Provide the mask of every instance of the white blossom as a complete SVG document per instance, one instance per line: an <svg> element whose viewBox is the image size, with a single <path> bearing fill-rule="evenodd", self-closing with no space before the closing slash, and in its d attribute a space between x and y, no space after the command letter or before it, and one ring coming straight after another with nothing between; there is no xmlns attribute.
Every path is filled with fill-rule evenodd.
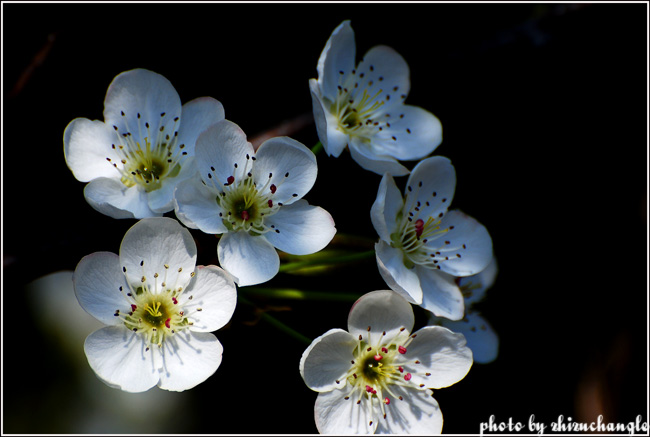
<svg viewBox="0 0 650 437"><path fill-rule="evenodd" d="M316 425L320 433L353 434L390 433L409 434L440 434L444 419L431 390L447 387L463 379L472 365L472 352L465 345L465 337L440 326L427 326L412 334L414 317L411 305L399 295L388 289L369 293L361 297L353 306L348 319L348 330L332 329L316 339L303 354L300 363L300 372L308 387L319 393L315 405Z"/></svg>
<svg viewBox="0 0 650 437"><path fill-rule="evenodd" d="M140 221L128 230L122 242L119 255L107 252L99 252L83 257L73 275L75 293L80 304L87 312L108 326L95 331L86 338L84 348L89 364L100 379L110 386L130 392L143 392L156 385L163 389L174 391L187 390L204 381L215 372L221 363L223 348L212 332L222 327L231 319L236 303L236 289L231 277L218 266L196 267L196 246L188 230L181 227L177 221L167 218L148 218Z"/></svg>
<svg viewBox="0 0 650 437"><path fill-rule="evenodd" d="M442 128L439 120L431 113L419 107L403 104L410 90L409 67L404 59L390 47L380 45L370 49L357 66L355 59L356 50L354 33L348 21L344 21L333 32L321 54L317 65L318 79L310 79L314 115L319 138L329 156L339 157L342 151L348 146L352 157L361 167L379 174L387 172L395 176L405 175L410 171L397 160L418 160L430 154L442 142Z"/></svg>
<svg viewBox="0 0 650 437"><path fill-rule="evenodd" d="M485 227L474 219L457 210L447 211L455 190L455 170L447 158L435 156L421 161L413 170L408 179L404 199L390 175L386 174L382 178L376 200L371 209L371 220L381 239L375 246L377 260L380 273L390 288L399 293L410 302L419 305L438 316L454 320L462 319L464 312L463 296L453 277L474 275L486 268L492 257L492 241Z"/></svg>
<svg viewBox="0 0 650 437"><path fill-rule="evenodd" d="M197 139L196 154L199 176L183 181L175 191L176 215L187 226L211 234L222 234L217 247L220 265L233 275L239 286L258 284L269 280L279 272L279 257L275 248L291 254L302 255L314 253L324 248L332 239L336 231L331 215L322 208L310 205L302 198L312 187L316 179L317 166L314 154L302 144L288 137L279 137L266 140L255 152L242 130L235 123L225 120L210 127Z"/></svg>
<svg viewBox="0 0 650 437"><path fill-rule="evenodd" d="M194 174L195 169L193 165L194 145L199 134L210 125L224 118L223 106L217 100L207 97L195 99L182 106L177 92L168 80L159 74L143 69L135 69L118 74L109 86L104 103L104 121L77 118L68 124L64 133L64 151L67 164L73 174L79 181L88 182L84 190L84 195L88 203L98 211L114 218L140 218L160 216L173 209L173 192L178 182Z"/></svg>

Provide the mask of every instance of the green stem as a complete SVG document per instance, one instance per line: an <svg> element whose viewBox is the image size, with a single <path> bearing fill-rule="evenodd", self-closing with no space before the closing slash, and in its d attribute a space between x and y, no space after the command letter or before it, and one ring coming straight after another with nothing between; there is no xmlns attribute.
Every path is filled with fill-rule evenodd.
<svg viewBox="0 0 650 437"><path fill-rule="evenodd" d="M311 148L311 151L316 155L323 147L322 143L319 141L316 145Z"/></svg>
<svg viewBox="0 0 650 437"><path fill-rule="evenodd" d="M247 287L246 287L244 287L239 289L239 291L249 294L270 297L270 298L298 300L317 301L350 302L355 302L360 296L360 295L330 292L304 291L296 289L282 288Z"/></svg>
<svg viewBox="0 0 650 437"><path fill-rule="evenodd" d="M287 334L293 338L305 344L306 345L310 345L313 340L296 331L287 325L277 319L266 312L261 312L261 319L265 321L273 326L277 329ZM239 294L238 296L238 300L243 303L248 305L255 306L253 303Z"/></svg>
<svg viewBox="0 0 650 437"><path fill-rule="evenodd" d="M334 264L355 261L373 257L376 255L374 250L367 251L346 255L342 255L330 258L324 258L310 259L299 261L291 262L281 265L279 269L280 272L288 272L298 270L307 267Z"/></svg>

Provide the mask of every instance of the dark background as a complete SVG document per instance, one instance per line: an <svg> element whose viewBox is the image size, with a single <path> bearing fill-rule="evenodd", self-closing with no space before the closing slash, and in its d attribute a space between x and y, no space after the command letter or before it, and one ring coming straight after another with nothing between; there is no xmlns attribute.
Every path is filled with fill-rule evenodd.
<svg viewBox="0 0 650 437"><path fill-rule="evenodd" d="M57 5L4 3L3 8L3 179L3 430L10 433L131 432L201 433L314 433L313 404L317 396L304 385L297 368L305 345L257 319L260 308L312 339L335 327L345 328L350 303L271 301L249 296L258 310L240 303L230 324L216 333L225 350L222 366L205 383L181 395L152 389L145 399L161 412L170 401L175 405L169 414L131 419L115 408L124 405L137 415L145 401L132 394L99 404L89 393L115 393L93 377L82 379L78 372L89 372L82 354L69 355L53 334L78 313L62 309L51 322L43 323L44 309L35 307L25 284L57 270L73 270L81 257L96 251L118 251L122 237L135 220L114 220L94 211L83 199L83 187L65 166L62 138L66 125L77 116L101 120L106 89L116 74L139 66L167 76L184 102L209 95L224 103L226 118L240 125L250 137L312 110L307 80L316 76L316 62L333 28L348 18L356 34L358 58L376 43L390 45L405 58L411 69L411 93L405 102L428 109L442 120L445 140L434 153L451 158L459 180L452 205L479 219L490 232L501 271L480 309L501 337L500 353L495 363L474 366L462 382L435 393L445 418L444 433L479 433L479 425L495 414L497 422L535 420L549 425L561 415L588 423L603 413L605 421L626 423L648 415L647 337L647 4L245 4ZM381 178L358 167L347 153L337 160L320 153L318 181L306 199L332 213L339 232L377 239L368 214ZM278 276L266 285L360 294L385 287L372 258L316 277ZM199 264L216 263L216 238L192 231L199 246ZM311 124L291 136L310 147L317 142L315 127Z"/></svg>

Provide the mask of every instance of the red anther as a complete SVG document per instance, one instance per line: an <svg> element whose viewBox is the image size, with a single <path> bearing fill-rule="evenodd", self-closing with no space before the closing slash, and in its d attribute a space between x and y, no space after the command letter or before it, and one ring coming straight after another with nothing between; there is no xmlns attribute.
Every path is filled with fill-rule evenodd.
<svg viewBox="0 0 650 437"><path fill-rule="evenodd" d="M371 386L367 385L366 386L366 391L370 393L372 393L373 389Z"/></svg>
<svg viewBox="0 0 650 437"><path fill-rule="evenodd" d="M249 218L249 213L245 210L241 212L241 216L244 221L248 220Z"/></svg>
<svg viewBox="0 0 650 437"><path fill-rule="evenodd" d="M277 189L277 187L273 184L270 185L270 190L272 194L276 194L275 193Z"/></svg>
<svg viewBox="0 0 650 437"><path fill-rule="evenodd" d="M372 392L372 394L377 394L377 392L373 387Z"/></svg>
<svg viewBox="0 0 650 437"><path fill-rule="evenodd" d="M133 312L135 312L137 308L138 307L134 304L131 304L131 308Z"/></svg>
<svg viewBox="0 0 650 437"><path fill-rule="evenodd" d="M398 350L400 354L404 354L408 351L407 350L404 346L400 346L399 345Z"/></svg>
<svg viewBox="0 0 650 437"><path fill-rule="evenodd" d="M377 361L379 361L384 357L378 354L374 356L374 359Z"/></svg>
<svg viewBox="0 0 650 437"><path fill-rule="evenodd" d="M178 304L178 300L174 297L172 297L172 301L174 304Z"/></svg>
<svg viewBox="0 0 650 437"><path fill-rule="evenodd" d="M390 404L390 400L387 396L384 400L384 402L387 406L388 405Z"/></svg>
<svg viewBox="0 0 650 437"><path fill-rule="evenodd" d="M381 350L382 352L387 353L388 353L388 349L384 347L382 347Z"/></svg>
<svg viewBox="0 0 650 437"><path fill-rule="evenodd" d="M398 369L400 372L401 373L405 372L404 371L403 367L401 366L399 366Z"/></svg>
<svg viewBox="0 0 650 437"><path fill-rule="evenodd" d="M227 179L227 183L224 185L232 185L230 184L234 183L234 176L229 176Z"/></svg>
<svg viewBox="0 0 650 437"><path fill-rule="evenodd" d="M419 219L415 222L414 227L415 225L416 235L418 237L420 237L423 232L424 225L424 221L421 219Z"/></svg>
<svg viewBox="0 0 650 437"><path fill-rule="evenodd" d="M169 318L165 321L165 325L169 330L170 328L170 326L171 318Z"/></svg>
<svg viewBox="0 0 650 437"><path fill-rule="evenodd" d="M273 202L270 198L268 201L268 205L271 209L273 206Z"/></svg>
<svg viewBox="0 0 650 437"><path fill-rule="evenodd" d="M408 373L404 376L404 380L409 381L411 380L412 376L410 373Z"/></svg>

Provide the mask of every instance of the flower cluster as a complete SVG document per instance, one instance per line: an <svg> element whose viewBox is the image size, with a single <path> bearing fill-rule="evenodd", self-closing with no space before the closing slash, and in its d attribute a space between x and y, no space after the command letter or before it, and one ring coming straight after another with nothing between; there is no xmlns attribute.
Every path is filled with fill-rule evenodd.
<svg viewBox="0 0 650 437"><path fill-rule="evenodd" d="M83 345L90 366L105 384L133 393L156 387L174 391L188 390L210 377L221 364L223 347L212 332L225 326L234 313L238 288L268 282L280 271L281 258L277 250L299 257L324 250L337 232L332 214L304 199L316 182L318 170L314 151L287 136L270 138L255 149L239 126L226 118L222 104L209 96L182 104L172 84L161 75L141 68L120 73L110 85L104 103L104 121L76 118L63 132L66 164L78 180L86 183L83 196L94 209L116 219L140 219L125 234L118 254L101 252L86 256L79 263L73 276L75 294L82 308L107 326L90 334ZM354 34L346 20L332 32L317 64L318 79L309 80L317 135L327 155L339 157L346 148L361 167L382 176L377 196L368 216L380 239L373 247L380 275L391 290L372 291L359 298L348 315L348 331L333 329L314 340L302 356L299 368L307 387L319 393L315 405L316 426L321 433L441 433L444 418L431 390L451 386L465 377L474 360L487 363L495 358L499 340L484 319L469 308L495 280L496 265L492 260L492 239L483 225L460 211L448 209L455 192L456 172L448 158L429 156L442 141L441 123L430 111L404 103L410 88L409 69L405 60L389 46L375 46L356 64ZM197 247L188 228L219 237L216 253L220 266L196 266ZM414 317L412 303L431 313L429 325L413 333ZM404 195L393 178L407 175ZM398 161L417 161L411 171ZM173 211L177 220L162 216Z"/></svg>
<svg viewBox="0 0 650 437"><path fill-rule="evenodd" d="M316 339L303 355L300 367L306 385L319 393L314 410L319 431L327 433L439 433L442 428L442 415L429 390L451 385L464 377L472 363L472 354L463 335L432 325L410 336L413 323L410 303L418 305L431 313L430 323L474 334L479 323L480 335L470 336L482 363L495 359L498 342L487 322L465 309L473 288L486 289L493 281L496 269L486 270L492 259L492 240L484 226L470 216L449 207L455 192L456 172L449 159L439 156L426 157L440 144L442 128L438 119L423 109L403 104L409 90L408 65L391 47L375 46L356 65L354 34L348 21L344 21L330 36L318 62L318 78L310 81L314 114L319 138L328 154L338 157L346 147L360 167L382 175L376 199L370 211L371 221L379 237L375 250L379 273L392 290L367 293L353 306L349 317L349 333L336 328ZM409 174L403 196L393 178ZM410 173L398 160L420 160ZM478 287L465 282L464 277L474 277Z"/></svg>

